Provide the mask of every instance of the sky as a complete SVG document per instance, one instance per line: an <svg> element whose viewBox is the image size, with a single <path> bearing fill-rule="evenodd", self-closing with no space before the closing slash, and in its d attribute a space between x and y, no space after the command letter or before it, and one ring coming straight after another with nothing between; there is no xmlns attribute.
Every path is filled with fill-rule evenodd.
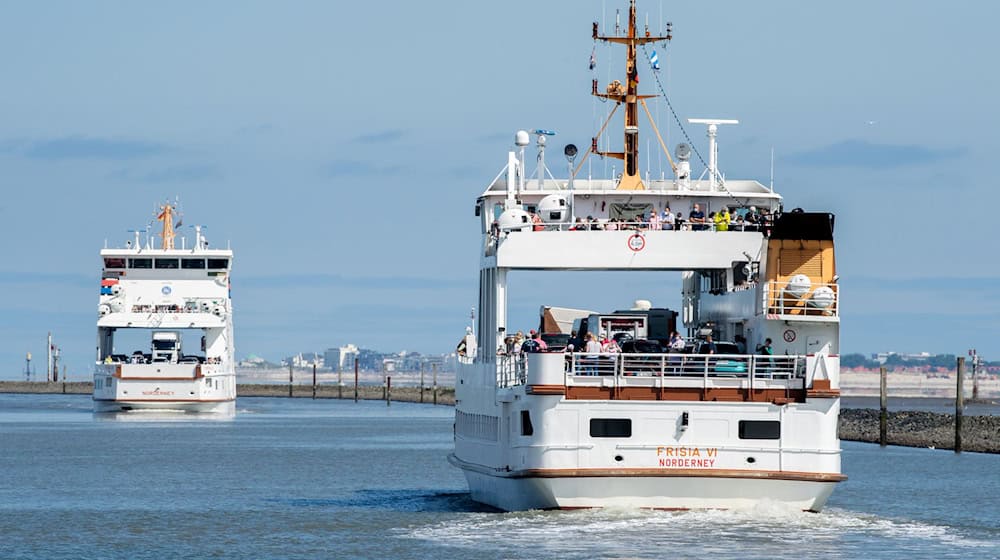
<svg viewBox="0 0 1000 560"><path fill-rule="evenodd" d="M94 354L101 247L122 245L132 230L149 225L155 203L179 198L186 225L202 224L212 245L230 244L236 255L232 280L238 356L282 357L352 343L385 351L452 351L476 302L479 232L474 200L503 166L516 129L555 129L554 143L587 146L609 108L590 97L590 80L621 78L623 49L598 45L596 73L589 71L592 20L613 27L617 1L369 2L6 2L0 8L0 183L1 286L8 296L0 304L0 377L19 377L28 351L43 372L46 332L52 332L71 377L87 378ZM649 2L639 2L640 19L656 30L673 21L674 39L666 49L659 45L660 76L678 116L740 119L720 132L720 168L727 177L769 182L774 149L774 184L788 207L834 212L842 304L841 353L902 352L962 353L974 347L987 359L1000 358L1000 261L994 240L1000 196L992 166L1000 149L1000 75L993 71L992 36L1000 6L985 2L847 1L823 4L788 1ZM540 304L602 309L627 307L637 297L679 307L679 276L670 274L512 274L511 329L532 327ZM671 146L684 139L662 100L652 106ZM640 62L640 91L655 94L650 69ZM703 129L690 125L686 129L698 149L706 151Z"/></svg>

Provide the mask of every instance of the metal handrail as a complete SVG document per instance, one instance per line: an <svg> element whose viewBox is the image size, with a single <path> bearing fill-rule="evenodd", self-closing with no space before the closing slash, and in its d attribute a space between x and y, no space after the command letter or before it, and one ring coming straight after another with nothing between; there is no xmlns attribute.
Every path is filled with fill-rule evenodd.
<svg viewBox="0 0 1000 560"><path fill-rule="evenodd" d="M788 289L790 282L769 281L763 286L762 295L762 307L767 314L837 317L839 316L839 285L834 283L811 284L802 294L796 295ZM828 298L832 293L832 299L825 300L821 306L817 292L825 293Z"/></svg>

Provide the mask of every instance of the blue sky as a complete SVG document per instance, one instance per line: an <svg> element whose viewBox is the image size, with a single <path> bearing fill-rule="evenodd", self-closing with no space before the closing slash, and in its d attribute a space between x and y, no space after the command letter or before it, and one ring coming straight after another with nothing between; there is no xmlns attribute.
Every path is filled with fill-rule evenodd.
<svg viewBox="0 0 1000 560"><path fill-rule="evenodd" d="M436 2L179 2L5 3L0 9L0 146L0 243L9 257L0 264L0 284L8 295L0 309L0 376L17 377L26 351L43 356L45 332L53 331L74 377L88 373L94 344L100 247L126 240L126 230L147 225L155 202L180 196L187 224L202 223L212 244L231 242L237 256L233 282L239 356L255 353L272 358L351 342L386 350L446 351L453 348L475 300L478 234L473 201L504 163L514 130L539 127L559 131L554 142L586 146L607 109L590 98L590 21L601 19L612 25L617 1L498 3ZM993 240L1000 197L992 171L998 144L1000 81L988 53L998 8L988 3L872 2L645 2L639 4L652 23L673 21L675 41L661 54L661 76L681 117L740 118L741 125L723 128L719 161L727 177L768 181L771 149L775 150L775 184L789 206L836 212L839 269L843 291L842 352L921 351L960 353L973 346L995 360L1000 326L1000 264ZM512 304L514 328L529 328L541 303L599 308L623 307L639 296L667 306L680 303L677 276L580 275L548 278L526 273L511 279L521 295ZM597 77L604 83L621 67L621 51L599 46ZM682 139L662 103L656 110L670 146ZM641 89L650 93L654 82L641 64ZM704 132L692 126L688 132L704 152Z"/></svg>

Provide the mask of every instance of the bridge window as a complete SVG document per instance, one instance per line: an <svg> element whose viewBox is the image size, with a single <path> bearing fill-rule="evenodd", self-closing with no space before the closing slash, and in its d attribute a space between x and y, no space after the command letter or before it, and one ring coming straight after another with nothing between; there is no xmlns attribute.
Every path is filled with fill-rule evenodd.
<svg viewBox="0 0 1000 560"><path fill-rule="evenodd" d="M164 259L156 258L154 265L156 269L177 269L179 264L178 259Z"/></svg>
<svg viewBox="0 0 1000 560"><path fill-rule="evenodd" d="M139 269L152 269L152 259L148 258L136 258L134 259L129 259L128 264L128 268Z"/></svg>
<svg viewBox="0 0 1000 560"><path fill-rule="evenodd" d="M220 270L224 270L228 269L229 265L229 259L208 258L207 261L207 268L210 269Z"/></svg>
<svg viewBox="0 0 1000 560"><path fill-rule="evenodd" d="M205 269L206 265L205 259L193 258L185 258L181 260L181 269Z"/></svg>
<svg viewBox="0 0 1000 560"><path fill-rule="evenodd" d="M632 432L631 427L631 419L602 419L594 418L590 420L590 437L609 437L626 438L631 437Z"/></svg>
<svg viewBox="0 0 1000 560"><path fill-rule="evenodd" d="M105 269L121 269L125 268L126 260L125 258L117 257L108 257L104 259Z"/></svg>
<svg viewBox="0 0 1000 560"><path fill-rule="evenodd" d="M739 439L780 439L780 421L739 421Z"/></svg>

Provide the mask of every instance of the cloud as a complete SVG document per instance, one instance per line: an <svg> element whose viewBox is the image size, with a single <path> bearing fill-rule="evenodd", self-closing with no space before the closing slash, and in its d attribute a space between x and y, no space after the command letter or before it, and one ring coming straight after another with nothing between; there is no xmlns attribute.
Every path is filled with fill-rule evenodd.
<svg viewBox="0 0 1000 560"><path fill-rule="evenodd" d="M165 144L140 140L93 138L78 136L69 137L33 142L24 154L28 157L33 159L54 160L79 159L126 160L154 156L170 150Z"/></svg>
<svg viewBox="0 0 1000 560"><path fill-rule="evenodd" d="M397 140L404 136L405 132L399 129L391 129L373 133L365 134L358 136L354 139L355 142L367 144L378 144L392 142Z"/></svg>
<svg viewBox="0 0 1000 560"><path fill-rule="evenodd" d="M796 165L816 167L859 167L873 169L888 169L936 162L962 156L968 151L964 148L934 149L917 145L876 144L861 140L846 140L831 145L792 154L783 158L783 161Z"/></svg>
<svg viewBox="0 0 1000 560"><path fill-rule="evenodd" d="M332 177L357 176L378 176L393 175L402 171L403 167L399 165L386 165L382 166L354 160L337 160L325 166L325 174Z"/></svg>

